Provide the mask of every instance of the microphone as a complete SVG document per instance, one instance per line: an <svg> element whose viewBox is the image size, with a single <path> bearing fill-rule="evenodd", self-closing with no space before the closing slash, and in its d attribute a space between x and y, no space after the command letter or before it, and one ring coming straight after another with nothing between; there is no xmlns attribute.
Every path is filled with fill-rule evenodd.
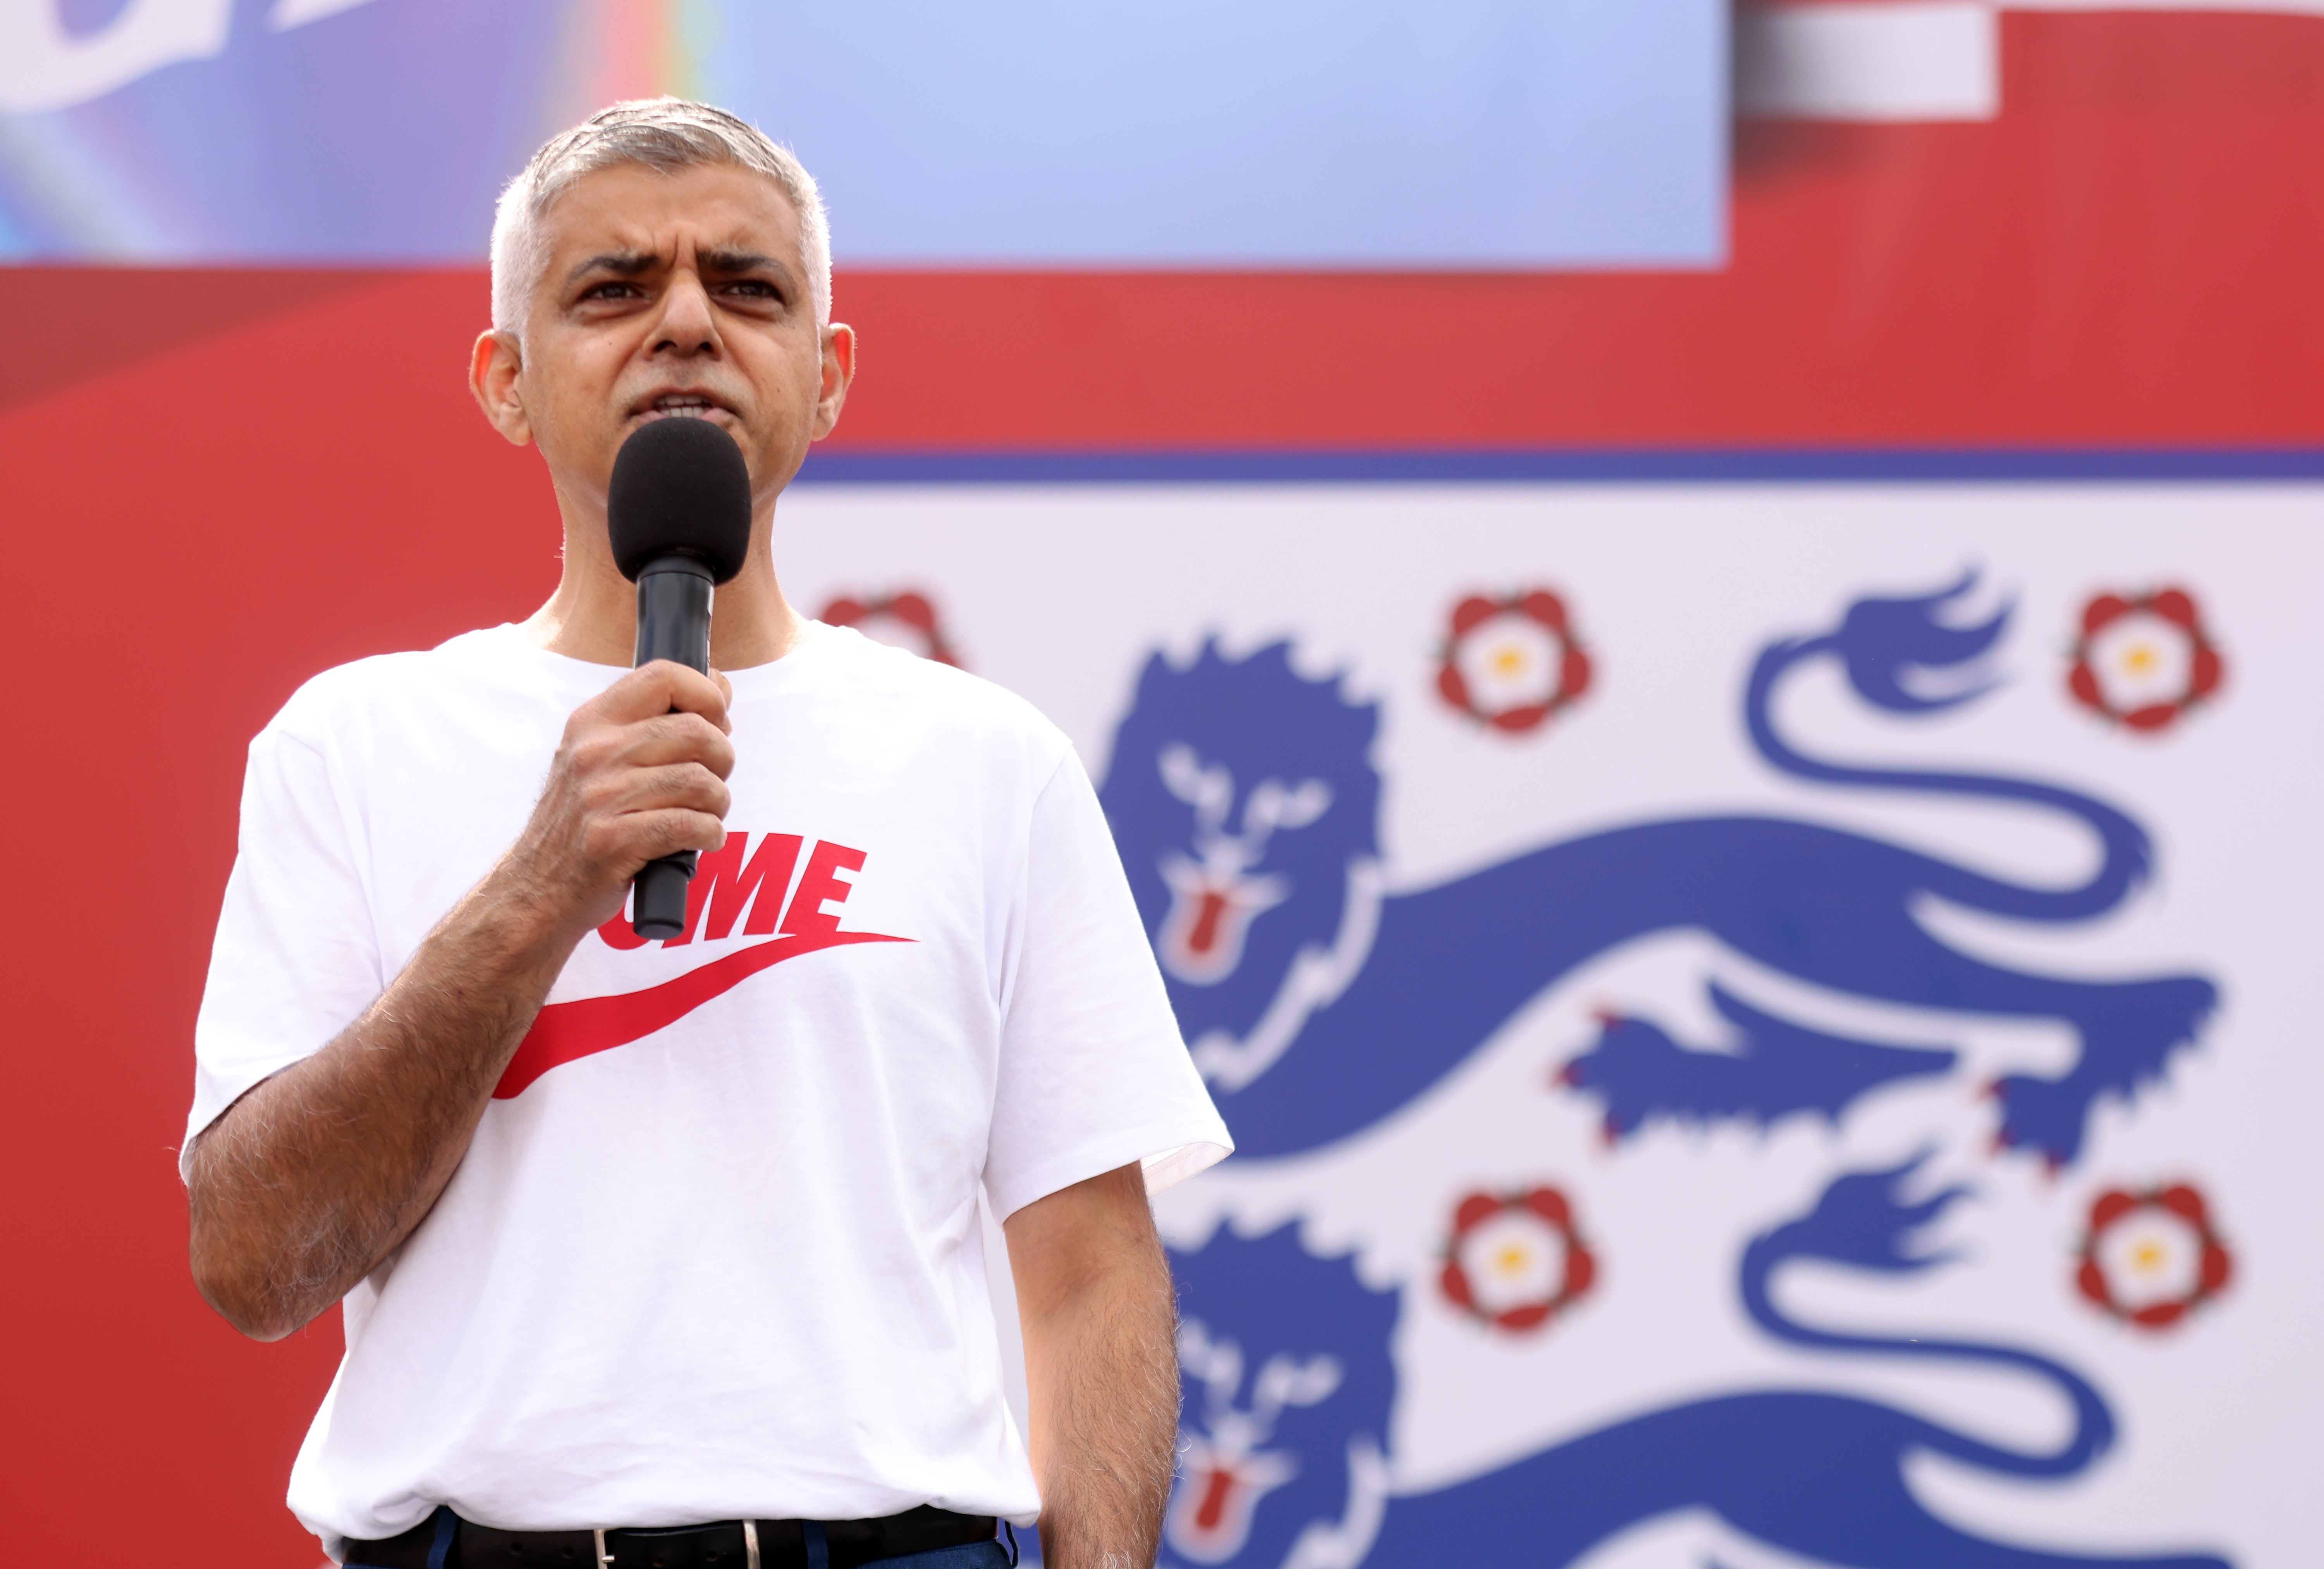
<svg viewBox="0 0 2324 1569"><path fill-rule="evenodd" d="M615 457L608 494L608 534L613 558L622 574L637 585L637 633L633 666L663 658L708 674L713 589L737 576L748 554L752 518L750 477L736 440L715 423L692 417L667 417L641 426L624 441ZM678 937L685 928L688 889L697 854L689 850L649 863L633 879L632 928L641 939Z"/></svg>

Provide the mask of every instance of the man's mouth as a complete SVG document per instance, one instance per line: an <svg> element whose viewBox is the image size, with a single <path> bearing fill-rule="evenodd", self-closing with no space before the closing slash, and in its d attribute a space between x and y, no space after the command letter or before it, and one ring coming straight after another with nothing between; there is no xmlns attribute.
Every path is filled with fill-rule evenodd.
<svg viewBox="0 0 2324 1569"><path fill-rule="evenodd" d="M642 422L669 418L706 419L716 413L731 412L726 406L704 393L671 392L659 395L649 401L637 416Z"/></svg>

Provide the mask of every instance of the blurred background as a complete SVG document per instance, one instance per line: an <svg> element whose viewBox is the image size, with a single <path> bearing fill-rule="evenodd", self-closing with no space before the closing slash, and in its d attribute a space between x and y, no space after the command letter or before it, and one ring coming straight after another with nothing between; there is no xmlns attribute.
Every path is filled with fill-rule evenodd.
<svg viewBox="0 0 2324 1569"><path fill-rule="evenodd" d="M18 1550L226 1565L312 1566L318 1552L281 1505L289 1463L338 1355L337 1314L281 1345L244 1343L193 1292L177 1172L197 1008L248 737L315 670L527 614L556 581L558 521L537 460L491 434L464 388L495 193L542 139L615 98L677 92L732 106L798 150L832 208L836 310L863 343L847 415L783 502L782 571L798 603L1022 690L1067 729L1099 778L1186 1032L1245 1152L1163 1205L1190 1317L1250 1352L1333 1355L1336 1392L1269 1418L1301 1481L1268 1483L1221 1435L1250 1391L1193 1380L1167 1563L1394 1568L1487 1558L1610 1568L2308 1562L2304 1486L2317 1462L2315 1026L2320 642L2310 588L2324 552L2324 3L1601 0L786 5L677 0L0 0L0 515L23 574L5 632L19 686L4 779L20 865L6 933L9 1464ZM1219 829L1157 782L1168 747L1189 744L1236 782L1325 780L1332 810L1246 848L1287 902L1224 881L1188 893L1157 869Z"/></svg>

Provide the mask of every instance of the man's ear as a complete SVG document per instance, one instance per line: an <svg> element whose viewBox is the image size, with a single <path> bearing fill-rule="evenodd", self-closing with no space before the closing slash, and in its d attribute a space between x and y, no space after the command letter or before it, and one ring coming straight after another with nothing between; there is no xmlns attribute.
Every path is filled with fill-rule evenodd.
<svg viewBox="0 0 2324 1569"><path fill-rule="evenodd" d="M530 420L518 387L522 353L516 336L510 333L489 330L478 336L473 349L470 374L471 390L487 420L510 443L522 447L530 441Z"/></svg>
<svg viewBox="0 0 2324 1569"><path fill-rule="evenodd" d="M820 439L835 428L856 368L856 339L852 327L835 322L822 331L821 381L810 439Z"/></svg>

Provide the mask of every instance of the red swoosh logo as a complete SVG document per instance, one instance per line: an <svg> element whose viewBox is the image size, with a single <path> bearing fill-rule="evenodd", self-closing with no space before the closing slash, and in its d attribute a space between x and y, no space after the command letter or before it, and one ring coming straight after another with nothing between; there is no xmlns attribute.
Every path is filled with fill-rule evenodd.
<svg viewBox="0 0 2324 1569"><path fill-rule="evenodd" d="M908 942L915 939L869 933L837 931L819 935L778 937L703 964L670 981L641 991L550 1004L541 1009L493 1092L495 1100L514 1097L555 1066L630 1043L666 1027L751 976L788 959L827 948L865 943Z"/></svg>

